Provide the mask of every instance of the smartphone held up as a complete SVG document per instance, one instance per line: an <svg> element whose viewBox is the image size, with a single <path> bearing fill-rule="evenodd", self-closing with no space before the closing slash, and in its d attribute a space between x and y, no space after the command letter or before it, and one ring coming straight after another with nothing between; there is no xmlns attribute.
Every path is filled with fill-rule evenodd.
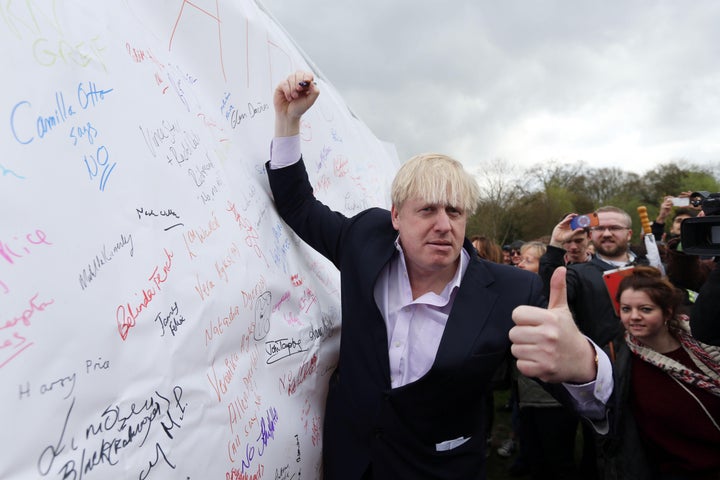
<svg viewBox="0 0 720 480"><path fill-rule="evenodd" d="M587 214L579 215L573 218L570 223L571 230L575 230L579 228L588 228L599 225L599 219L597 213L593 212Z"/></svg>
<svg viewBox="0 0 720 480"><path fill-rule="evenodd" d="M673 206L678 207L688 207L690 204L690 198L688 197L672 197L672 202Z"/></svg>

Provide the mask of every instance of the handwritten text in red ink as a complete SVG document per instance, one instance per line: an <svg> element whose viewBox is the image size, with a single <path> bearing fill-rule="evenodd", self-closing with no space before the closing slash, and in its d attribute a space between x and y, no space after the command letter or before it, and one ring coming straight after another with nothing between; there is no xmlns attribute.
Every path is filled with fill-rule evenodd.
<svg viewBox="0 0 720 480"><path fill-rule="evenodd" d="M227 204L226 210L232 214L237 224L246 234L245 241L246 245L254 251L258 258L262 259L269 268L269 265L263 252L260 247L260 242L259 235L249 220L241 216L234 203L228 201Z"/></svg>
<svg viewBox="0 0 720 480"><path fill-rule="evenodd" d="M39 312L44 312L47 307L54 303L54 299L44 301L38 300L39 294L38 292L28 300L28 305L22 312L0 323L0 368L2 368L28 348L33 345L18 329L20 327L29 327L31 324L31 319Z"/></svg>
<svg viewBox="0 0 720 480"><path fill-rule="evenodd" d="M164 249L165 256L164 263L155 267L147 280L151 282L150 285L141 289L142 300L138 303L129 301L123 305L119 305L116 310L116 319L118 330L122 340L126 340L130 329L135 326L138 316L147 308L154 298L161 290L161 285L167 281L172 265L173 252Z"/></svg>
<svg viewBox="0 0 720 480"><path fill-rule="evenodd" d="M183 234L184 242L190 259L197 258L196 248L205 243L206 240L217 230L222 226L220 224L213 211L211 217L207 224L207 227L203 226L191 229L184 233Z"/></svg>

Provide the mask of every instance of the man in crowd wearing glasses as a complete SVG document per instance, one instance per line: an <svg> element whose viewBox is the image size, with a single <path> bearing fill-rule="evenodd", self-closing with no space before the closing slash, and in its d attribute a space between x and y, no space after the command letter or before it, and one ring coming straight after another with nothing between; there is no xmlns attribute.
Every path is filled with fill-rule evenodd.
<svg viewBox="0 0 720 480"><path fill-rule="evenodd" d="M596 210L600 225L588 227L591 242L595 250L595 254L590 261L568 264L566 276L568 303L580 331L606 350L612 359L613 353L612 341L621 333L623 326L615 311L603 279L603 273L608 270L630 265L642 264L647 265L647 260L638 256L629 249L632 233L632 220L629 214L623 210L612 206L605 206ZM584 229L571 229L571 220L578 215L573 213L568 215L554 227L549 245L545 254L540 261L540 272L547 294L552 274L556 268L565 265L565 256L564 243ZM582 478L598 478L594 462L595 456L592 443L587 441L584 446L582 472Z"/></svg>
<svg viewBox="0 0 720 480"><path fill-rule="evenodd" d="M632 233L632 220L629 214L623 210L612 206L605 206L597 210L599 225L589 228L591 241L595 250L595 255L590 261L568 265L567 282L568 302L580 330L599 345L604 346L613 340L622 330L622 326L614 311L613 305L603 280L603 273L608 270L635 264L647 264L646 259L640 258L629 249ZM566 216L553 230L547 252L541 259L539 272L548 288L550 278L555 269L565 264L563 244L583 229L579 228L574 230L570 225L572 219L578 215L573 213Z"/></svg>

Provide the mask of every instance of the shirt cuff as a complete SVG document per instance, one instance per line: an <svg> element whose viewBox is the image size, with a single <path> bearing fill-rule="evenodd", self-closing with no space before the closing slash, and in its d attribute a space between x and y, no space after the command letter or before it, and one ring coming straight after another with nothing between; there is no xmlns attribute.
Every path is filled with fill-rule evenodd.
<svg viewBox="0 0 720 480"><path fill-rule="evenodd" d="M595 350L598 357L598 367L596 379L594 381L584 384L577 384L563 383L563 385L573 400L578 413L591 419L600 420L600 424L606 417L606 405L612 393L614 385L612 370L612 366L609 358L603 350L593 342L591 342ZM606 430L607 426L596 428L602 434L602 430Z"/></svg>
<svg viewBox="0 0 720 480"><path fill-rule="evenodd" d="M598 367L597 376L594 381L584 384L580 384L562 383L565 387L577 401L582 404L588 401L597 400L606 404L612 393L613 387L612 366L606 353L597 345L593 341L591 343L598 357Z"/></svg>
<svg viewBox="0 0 720 480"><path fill-rule="evenodd" d="M301 155L300 142L300 135L292 135L294 136L282 137L276 137L271 141L270 169L277 169L286 167L296 163L300 160Z"/></svg>

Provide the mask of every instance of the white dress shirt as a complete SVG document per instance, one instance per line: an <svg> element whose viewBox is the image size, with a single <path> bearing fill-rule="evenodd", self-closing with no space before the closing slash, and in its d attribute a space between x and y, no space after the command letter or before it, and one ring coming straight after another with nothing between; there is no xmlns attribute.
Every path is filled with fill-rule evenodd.
<svg viewBox="0 0 720 480"><path fill-rule="evenodd" d="M395 245L398 251L380 274L374 288L374 298L385 320L387 328L391 382L393 388L408 384L418 379L429 371L435 359L453 301L460 286L460 281L469 263L469 254L463 249L460 258L460 262L454 276L439 295L433 292L425 293L416 299L412 299L412 291L402 248L397 239Z"/></svg>
<svg viewBox="0 0 720 480"><path fill-rule="evenodd" d="M469 264L469 254L463 248L457 271L440 295L430 292L413 300L402 247L396 239L395 244L398 252L384 268L374 287L374 298L386 322L392 388L396 388L417 380L429 371L435 359L444 328L462 277ZM598 371L596 381L580 385L562 383L573 399L580 414L593 418L602 416L613 388L612 368L609 358L598 346L591 342L598 356ZM287 137L275 137L271 144L270 168L275 169L290 166L301 159L300 139L298 135ZM594 427L600 433L607 433L607 420L595 420Z"/></svg>

